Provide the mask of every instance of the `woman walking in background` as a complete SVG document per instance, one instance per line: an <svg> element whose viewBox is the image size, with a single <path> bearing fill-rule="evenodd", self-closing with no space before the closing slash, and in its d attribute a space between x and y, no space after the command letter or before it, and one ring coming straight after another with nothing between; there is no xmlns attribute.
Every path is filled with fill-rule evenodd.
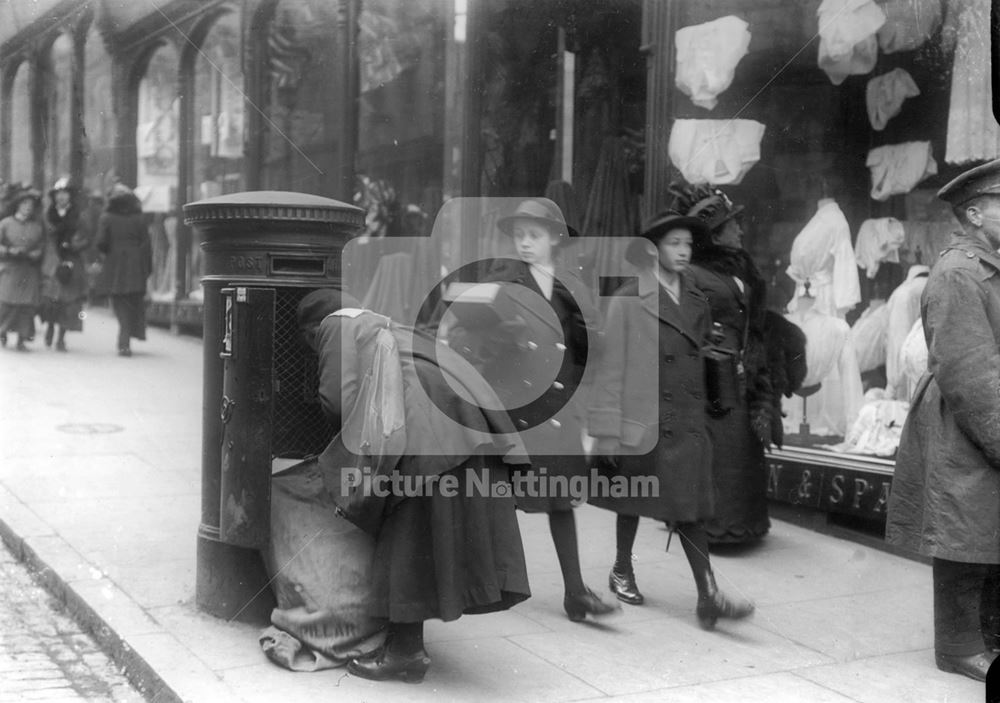
<svg viewBox="0 0 1000 703"><path fill-rule="evenodd" d="M708 300L695 287L686 272L691 255L692 234L703 236L706 228L701 220L668 210L653 219L644 229L645 247L630 246L625 256L640 269L638 277L623 286L611 299L605 331L604 352L595 383L588 428L598 441L596 450L619 476L656 478L659 490L652 495L592 496L590 503L616 512L616 559L609 578L610 588L622 602L637 605L645 601L636 584L631 557L640 516L666 522L678 533L698 591L697 616L702 628L713 629L718 618L744 618L754 611L750 602L730 600L718 589L708 553L708 537L702 522L713 517L711 450L705 419L705 364L702 353L711 325Z"/></svg>
<svg viewBox="0 0 1000 703"><path fill-rule="evenodd" d="M764 449L783 441L779 399L775 399L767 362L764 333L767 302L766 285L752 258L742 247L743 231L740 219L742 207L733 204L723 191L713 187L678 184L670 188L676 196L678 210L703 221L706 228L694 232L691 261L688 271L694 284L708 299L712 322L720 324L724 339L722 346L733 352L732 362L718 381L726 386L722 395L727 400L718 401L709 408L708 430L713 449L712 473L715 487L715 515L704 524L710 543L745 543L761 539L770 529L767 506Z"/></svg>
<svg viewBox="0 0 1000 703"><path fill-rule="evenodd" d="M40 193L30 188L15 192L10 201L9 215L0 221L0 346L6 346L9 331L18 334L16 346L17 351L27 351L26 342L34 338L34 317L41 300L41 264L45 249L45 239L42 226L37 215L41 201Z"/></svg>
<svg viewBox="0 0 1000 703"><path fill-rule="evenodd" d="M45 340L46 347L52 346L54 337L56 351L66 351L65 336L67 331L82 331L82 306L89 290L82 252L90 246L90 239L81 219L78 205L76 201L77 191L71 184L68 177L61 177L49 192L50 202L45 212L45 223L47 230L48 245L42 269L44 278L42 294L43 301L40 317L47 325Z"/></svg>
<svg viewBox="0 0 1000 703"><path fill-rule="evenodd" d="M131 189L121 183L115 183L109 191L107 204L98 222L97 249L105 255L105 272L114 311L119 324L117 346L119 356L131 356L130 339L145 340L146 330L145 309L146 282L152 270L151 245L148 230L142 214L141 204Z"/></svg>

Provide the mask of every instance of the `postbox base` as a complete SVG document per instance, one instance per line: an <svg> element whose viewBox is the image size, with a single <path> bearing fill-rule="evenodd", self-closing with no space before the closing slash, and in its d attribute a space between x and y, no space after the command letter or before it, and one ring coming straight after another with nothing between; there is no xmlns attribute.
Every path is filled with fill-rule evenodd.
<svg viewBox="0 0 1000 703"><path fill-rule="evenodd" d="M271 612L276 606L276 600L270 587L264 563L259 551L230 545L200 534L197 539L196 603L199 609L216 617L247 623L261 625L269 624Z"/></svg>

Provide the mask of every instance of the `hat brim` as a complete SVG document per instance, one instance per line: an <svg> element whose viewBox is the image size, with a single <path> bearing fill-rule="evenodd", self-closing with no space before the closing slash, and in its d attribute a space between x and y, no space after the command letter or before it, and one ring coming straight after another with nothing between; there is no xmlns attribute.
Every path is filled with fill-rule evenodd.
<svg viewBox="0 0 1000 703"><path fill-rule="evenodd" d="M497 225L501 232L508 236L513 236L513 223L518 220L526 220L539 222L544 224L549 227L552 232L558 235L561 244L570 244L579 234L575 228L561 221L539 216L524 214L515 214L498 219Z"/></svg>
<svg viewBox="0 0 1000 703"><path fill-rule="evenodd" d="M711 231L705 222L699 218L682 215L673 215L668 217L658 219L650 223L640 234L640 239L633 240L626 249L625 256L626 260L636 266L642 266L647 264L657 256L648 250L650 241L655 245L660 238L673 230L684 229L690 231L693 237L709 236Z"/></svg>

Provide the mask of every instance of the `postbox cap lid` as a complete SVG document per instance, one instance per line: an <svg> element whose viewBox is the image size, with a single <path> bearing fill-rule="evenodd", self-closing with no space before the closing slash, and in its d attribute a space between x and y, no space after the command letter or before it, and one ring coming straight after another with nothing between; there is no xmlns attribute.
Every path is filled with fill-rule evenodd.
<svg viewBox="0 0 1000 703"><path fill-rule="evenodd" d="M311 194L285 191L247 191L209 198L184 204L185 224L198 224L210 222L250 220L289 221L335 224L361 228L365 222L365 212L360 208L340 201Z"/></svg>

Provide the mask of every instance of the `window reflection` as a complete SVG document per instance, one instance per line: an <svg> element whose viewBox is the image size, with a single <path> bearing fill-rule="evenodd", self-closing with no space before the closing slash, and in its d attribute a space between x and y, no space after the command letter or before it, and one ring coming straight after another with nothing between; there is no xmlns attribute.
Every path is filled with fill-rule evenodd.
<svg viewBox="0 0 1000 703"><path fill-rule="evenodd" d="M71 137L73 121L72 99L73 45L72 39L66 35L62 35L52 44L51 55L51 79L48 83L49 94L48 99L49 114L48 135L48 160L45 182L49 186L58 176L70 173Z"/></svg>
<svg viewBox="0 0 1000 703"><path fill-rule="evenodd" d="M31 148L31 123L30 96L28 84L29 65L25 60L18 68L13 83L11 95L12 100L11 119L11 154L10 177L13 182L30 182L33 177L33 162Z"/></svg>

